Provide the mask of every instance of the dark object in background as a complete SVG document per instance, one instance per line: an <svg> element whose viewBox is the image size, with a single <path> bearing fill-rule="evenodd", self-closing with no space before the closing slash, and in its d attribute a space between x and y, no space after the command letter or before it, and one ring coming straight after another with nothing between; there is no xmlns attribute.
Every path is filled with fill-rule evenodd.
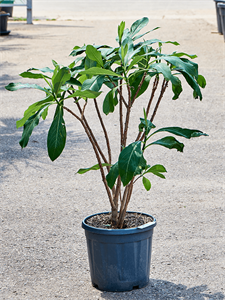
<svg viewBox="0 0 225 300"><path fill-rule="evenodd" d="M0 11L0 35L7 35L11 32L9 31L7 31L7 23L9 15L9 13L6 13L2 11L1 13Z"/></svg>
<svg viewBox="0 0 225 300"><path fill-rule="evenodd" d="M225 1L223 0L214 0L215 2L217 16L217 20L218 32L221 34L223 34L223 32L221 20L221 16L220 16L218 4L223 3L221 4L225 4Z"/></svg>

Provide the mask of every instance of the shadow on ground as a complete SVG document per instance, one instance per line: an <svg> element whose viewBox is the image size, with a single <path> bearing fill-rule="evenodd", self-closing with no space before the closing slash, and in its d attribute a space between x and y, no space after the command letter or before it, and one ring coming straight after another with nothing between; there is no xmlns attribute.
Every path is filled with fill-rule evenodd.
<svg viewBox="0 0 225 300"><path fill-rule="evenodd" d="M129 299L156 300L213 300L221 300L225 299L225 295L220 292L214 293L207 292L208 288L206 285L195 286L191 288L187 288L187 286L180 284L176 284L172 282L161 280L151 279L151 280L148 286L142 289L138 290L134 290L130 292L120 293L114 293L104 292L101 294L102 298L109 300L114 299Z"/></svg>
<svg viewBox="0 0 225 300"><path fill-rule="evenodd" d="M37 163L45 164L51 162L48 158L46 162L47 152L47 136L49 125L46 121L40 120L40 124L34 129L27 146L25 149L22 149L19 144L22 134L23 128L16 129L16 122L19 118L18 119L12 118L0 118L0 155L1 159L0 168L0 184L3 179L7 177L7 169L12 168L18 173L20 172L18 166L18 162L22 163L30 167L38 168ZM79 153L81 147L85 148L90 147L87 139L85 135L80 133L74 132L73 130L69 130L70 126L71 125L67 125L67 143L66 147L70 149L70 151L64 155L64 159L71 159L71 154L75 158Z"/></svg>

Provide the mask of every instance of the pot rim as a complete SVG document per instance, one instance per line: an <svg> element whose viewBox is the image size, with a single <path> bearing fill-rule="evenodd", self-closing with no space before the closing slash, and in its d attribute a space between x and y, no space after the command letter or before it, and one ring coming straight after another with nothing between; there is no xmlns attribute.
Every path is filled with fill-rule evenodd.
<svg viewBox="0 0 225 300"><path fill-rule="evenodd" d="M0 16L10 16L10 13L1 13L0 11Z"/></svg>
<svg viewBox="0 0 225 300"><path fill-rule="evenodd" d="M82 222L82 228L88 231L90 231L94 233L101 234L115 235L134 234L140 232L144 232L150 230L151 230L157 225L156 220L152 215L145 213L133 211L126 211L129 213L137 213L149 216L150 217L154 220L153 221L134 228L116 229L111 229L97 228L89 225L85 223L86 220L94 216L102 214L106 214L111 213L108 211L106 212L104 212L96 213L86 217Z"/></svg>

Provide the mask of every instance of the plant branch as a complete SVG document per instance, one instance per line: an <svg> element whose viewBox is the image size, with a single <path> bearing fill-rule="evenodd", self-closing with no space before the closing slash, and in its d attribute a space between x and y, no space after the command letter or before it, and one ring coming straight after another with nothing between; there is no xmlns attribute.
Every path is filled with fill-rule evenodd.
<svg viewBox="0 0 225 300"><path fill-rule="evenodd" d="M122 102L123 102L126 108L128 108L128 105L125 100L123 96L121 91L119 90L121 89L117 89L119 94L120 94ZM115 86L113 87L117 87L117 86L112 80L111 83Z"/></svg>
<svg viewBox="0 0 225 300"><path fill-rule="evenodd" d="M127 85L128 93L128 104L126 116L124 131L123 136L123 142L122 144L124 148L126 146L126 142L127 138L128 128L130 116L131 109L132 105L131 96L131 90L129 85Z"/></svg>
<svg viewBox="0 0 225 300"><path fill-rule="evenodd" d="M140 90L142 86L144 81L147 74L147 73L146 71L143 75L142 79L134 96L132 100L132 104L134 102L137 97Z"/></svg>
<svg viewBox="0 0 225 300"><path fill-rule="evenodd" d="M160 94L154 110L151 118L150 121L153 122L155 116L157 111L162 98L168 85L168 81L165 79L164 78L162 85Z"/></svg>
<svg viewBox="0 0 225 300"><path fill-rule="evenodd" d="M78 116L71 110L68 108L64 106L63 105L63 109L67 110L70 114L71 114L81 122L82 122L82 119Z"/></svg>
<svg viewBox="0 0 225 300"><path fill-rule="evenodd" d="M111 164L111 150L108 134L105 126L101 115L99 110L96 98L95 97L94 102L97 114L101 124L105 137L106 141L106 143L108 151L108 156L109 164ZM108 170L109 172L109 169Z"/></svg>
<svg viewBox="0 0 225 300"><path fill-rule="evenodd" d="M85 123L85 125L86 125L91 136L102 158L105 163L109 163L108 162L99 145L89 125L86 119L80 106L79 102L76 102L76 104L79 110L82 117L82 119Z"/></svg>
<svg viewBox="0 0 225 300"><path fill-rule="evenodd" d="M154 98L155 93L157 89L159 81L159 78L156 76L154 81L151 94L146 110L146 115L148 116L152 102ZM142 135L142 132L139 132L137 136L136 141L140 140L141 141L143 140L145 135L144 136L144 132Z"/></svg>
<svg viewBox="0 0 225 300"><path fill-rule="evenodd" d="M120 150L121 152L123 148L122 144L123 146L123 113L122 98L122 78L120 81L120 89L119 87L120 91L119 106L119 113L120 129L120 135L121 141Z"/></svg>

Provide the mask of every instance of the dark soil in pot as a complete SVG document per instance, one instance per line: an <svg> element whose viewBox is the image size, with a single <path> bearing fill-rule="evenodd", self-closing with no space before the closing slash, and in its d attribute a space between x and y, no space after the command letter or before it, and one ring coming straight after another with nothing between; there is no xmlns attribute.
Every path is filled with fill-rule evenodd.
<svg viewBox="0 0 225 300"><path fill-rule="evenodd" d="M138 213L133 213L127 212L125 218L124 222L123 229L128 228L135 228L153 221L153 218L144 214ZM111 213L107 213L109 214L99 214L92 217L86 220L87 225L98 228L111 229Z"/></svg>

